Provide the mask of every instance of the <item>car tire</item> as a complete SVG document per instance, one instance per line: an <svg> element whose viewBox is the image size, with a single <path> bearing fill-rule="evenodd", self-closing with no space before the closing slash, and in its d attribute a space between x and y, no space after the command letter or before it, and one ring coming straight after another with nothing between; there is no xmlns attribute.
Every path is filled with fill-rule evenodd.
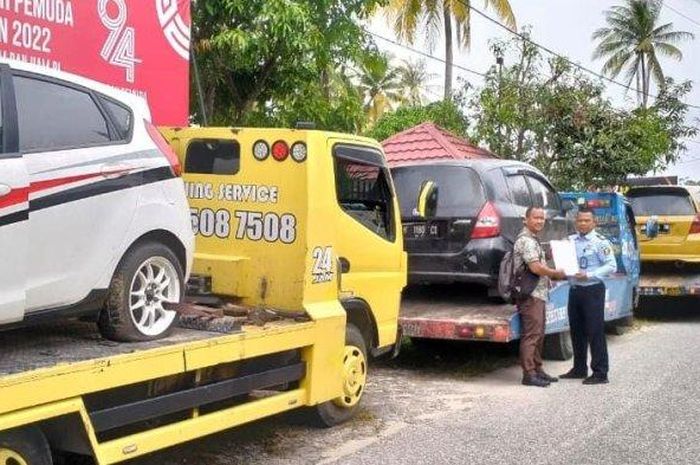
<svg viewBox="0 0 700 465"><path fill-rule="evenodd" d="M573 347L570 333L568 330L560 333L550 334L545 336L543 351L543 358L550 360L558 360L563 361L571 359L573 356Z"/></svg>
<svg viewBox="0 0 700 465"><path fill-rule="evenodd" d="M365 388L368 365L366 342L359 329L351 323L346 326L346 342L344 352L344 363L343 383L344 395L336 399L322 403L308 409L308 420L316 426L327 428L346 422L354 416L359 406Z"/></svg>
<svg viewBox="0 0 700 465"><path fill-rule="evenodd" d="M110 284L106 301L98 319L98 326L103 337L114 341L127 342L148 341L162 338L168 335L178 322L178 314L174 311L163 309L163 302L180 302L184 296L185 288L182 267L174 252L163 244L156 242L144 242L132 247L121 260Z"/></svg>
<svg viewBox="0 0 700 465"><path fill-rule="evenodd" d="M4 459L2 463L13 464L40 465L53 465L52 457L48 442L42 432L38 428L32 427L7 431L0 433L0 458Z"/></svg>

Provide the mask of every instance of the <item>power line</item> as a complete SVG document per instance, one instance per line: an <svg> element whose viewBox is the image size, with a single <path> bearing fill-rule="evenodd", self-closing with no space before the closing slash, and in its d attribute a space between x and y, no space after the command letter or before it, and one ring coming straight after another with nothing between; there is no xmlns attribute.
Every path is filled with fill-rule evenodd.
<svg viewBox="0 0 700 465"><path fill-rule="evenodd" d="M482 17L512 34L545 51L550 54L560 58L571 65L589 73L599 78L622 87L629 91L633 91L639 94L643 94L643 91L636 89L629 85L620 82L608 77L580 64L573 61L567 57L547 47L536 42L526 35L515 31L482 11L463 0L458 0L465 6ZM688 107L700 109L700 105L686 104ZM656 99L659 96L649 93L648 95Z"/></svg>
<svg viewBox="0 0 700 465"><path fill-rule="evenodd" d="M446 64L446 60L435 56L414 48L406 45L394 40L373 32L365 28L363 28L365 32L375 37L397 46L401 47L408 50L427 58ZM452 67L477 75L481 77L485 77L488 75L482 72L476 71L455 63L452 63Z"/></svg>
<svg viewBox="0 0 700 465"><path fill-rule="evenodd" d="M698 26L700 26L700 22L690 17L678 10L664 2L663 6L670 10L674 12L678 15L693 23Z"/></svg>

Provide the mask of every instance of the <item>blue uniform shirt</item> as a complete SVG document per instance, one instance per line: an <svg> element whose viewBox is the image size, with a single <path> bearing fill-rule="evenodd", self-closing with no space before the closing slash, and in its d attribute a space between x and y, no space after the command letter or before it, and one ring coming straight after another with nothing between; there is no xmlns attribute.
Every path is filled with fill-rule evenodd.
<svg viewBox="0 0 700 465"><path fill-rule="evenodd" d="M577 233L568 237L574 242L580 271L586 273L588 281L580 281L572 279L572 284L578 286L585 286L599 283L602 279L617 271L617 264L611 243L605 237L594 230L585 235Z"/></svg>

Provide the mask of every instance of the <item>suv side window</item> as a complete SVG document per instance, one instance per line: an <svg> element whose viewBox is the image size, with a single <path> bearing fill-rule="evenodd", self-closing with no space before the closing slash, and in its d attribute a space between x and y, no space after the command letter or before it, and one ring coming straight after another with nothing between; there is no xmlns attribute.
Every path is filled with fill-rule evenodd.
<svg viewBox="0 0 700 465"><path fill-rule="evenodd" d="M14 81L18 118L20 151L49 151L93 146L103 144L109 144L111 140L106 119L89 93L59 84L22 76L15 76Z"/></svg>
<svg viewBox="0 0 700 465"><path fill-rule="evenodd" d="M336 191L337 199L342 209L350 216L365 227L381 237L390 241L395 241L395 230L392 197L392 193L388 179L388 171L385 166L375 162L374 159L380 160L381 155L373 149L337 145L333 150L336 182ZM363 151L368 155L367 160L362 157Z"/></svg>
<svg viewBox="0 0 700 465"><path fill-rule="evenodd" d="M532 176L527 176L532 190L533 198L533 202L535 206L538 206L548 210L561 210L561 203L558 194L548 186L538 179Z"/></svg>
<svg viewBox="0 0 700 465"><path fill-rule="evenodd" d="M513 175L507 177L507 181L510 191L512 200L517 206L528 207L533 204L529 188L525 178L523 175Z"/></svg>
<svg viewBox="0 0 700 465"><path fill-rule="evenodd" d="M187 148L185 162L185 172L197 174L232 175L238 173L240 166L240 144L234 140L212 139L196 139L189 142Z"/></svg>

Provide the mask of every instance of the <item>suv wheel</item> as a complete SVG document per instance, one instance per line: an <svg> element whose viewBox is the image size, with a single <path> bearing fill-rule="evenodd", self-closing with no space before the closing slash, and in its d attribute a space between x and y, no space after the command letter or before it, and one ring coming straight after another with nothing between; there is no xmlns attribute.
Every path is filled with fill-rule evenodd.
<svg viewBox="0 0 700 465"><path fill-rule="evenodd" d="M163 305L167 302L180 302L184 294L183 271L175 254L165 245L154 242L146 242L130 249L120 263L110 285L107 300L98 320L98 324L101 334L106 338L118 341L144 341L157 339L166 336L176 324L178 315L175 311L166 310Z"/></svg>

